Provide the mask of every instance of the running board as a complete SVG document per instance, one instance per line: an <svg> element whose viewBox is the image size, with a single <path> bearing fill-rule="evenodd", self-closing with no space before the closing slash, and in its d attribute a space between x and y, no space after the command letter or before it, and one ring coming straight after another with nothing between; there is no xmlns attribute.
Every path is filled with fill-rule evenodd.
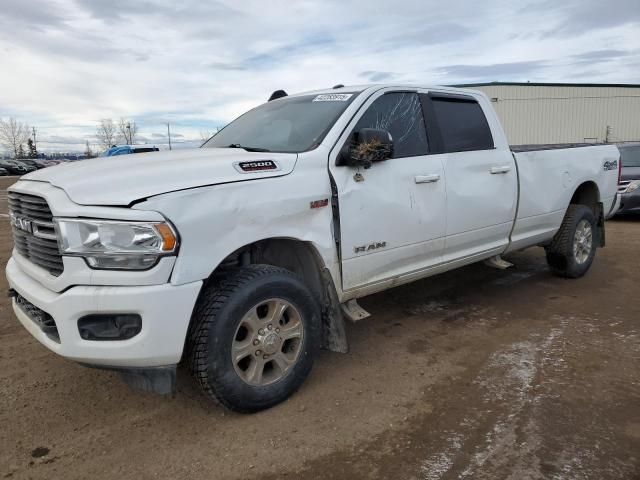
<svg viewBox="0 0 640 480"><path fill-rule="evenodd" d="M504 270L509 268L513 266L513 264L509 262L502 259L500 255L495 256L485 260L484 264L490 267Z"/></svg>
<svg viewBox="0 0 640 480"><path fill-rule="evenodd" d="M356 299L353 299L341 304L342 311L345 316L351 321L355 323L360 320L364 319L370 316L370 313L365 310L358 304Z"/></svg>

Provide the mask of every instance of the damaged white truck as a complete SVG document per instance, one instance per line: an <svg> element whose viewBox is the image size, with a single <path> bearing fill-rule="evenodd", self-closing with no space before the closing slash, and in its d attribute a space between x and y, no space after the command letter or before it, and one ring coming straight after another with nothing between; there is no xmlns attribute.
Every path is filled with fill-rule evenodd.
<svg viewBox="0 0 640 480"><path fill-rule="evenodd" d="M306 379L320 347L346 352L344 321L368 315L354 302L357 298L458 267L533 246L544 247L551 272L566 277L580 277L589 269L597 248L604 245L604 220L616 210L620 155L615 146L592 146L556 149L511 149L488 99L480 92L450 88L381 85L360 87L344 87L280 97L259 106L229 124L198 149L94 159L26 174L8 190L14 249L6 269L16 316L28 331L53 352L83 364L120 371L129 384L161 393L174 391L177 364L187 364L206 395L235 411L252 412L273 406L290 396Z"/></svg>

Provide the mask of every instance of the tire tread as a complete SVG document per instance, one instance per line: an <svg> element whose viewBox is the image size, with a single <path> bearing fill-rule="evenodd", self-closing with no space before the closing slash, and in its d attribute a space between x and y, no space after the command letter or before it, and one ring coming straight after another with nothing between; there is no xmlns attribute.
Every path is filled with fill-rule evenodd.
<svg viewBox="0 0 640 480"><path fill-rule="evenodd" d="M560 228L552 240L551 244L545 248L546 254L547 262L551 270L555 275L567 278L576 278L582 276L587 270L578 269L570 260L573 254L573 238L578 221L587 214L593 216L593 212L587 206L579 204L570 204L568 208ZM593 249L595 252L596 246L596 232L594 227L593 235L594 239ZM588 271L592 259L586 266ZM591 226L596 227L593 221Z"/></svg>
<svg viewBox="0 0 640 480"><path fill-rule="evenodd" d="M197 302L193 315L194 322L190 329L185 358L189 368L204 393L215 402L231 410L243 413L253 412L255 409L245 409L238 407L238 405L224 389L222 383L209 372L209 335L215 322L219 321L219 314L232 296L251 282L257 278L270 275L281 274L300 279L297 275L286 269L269 265L252 264L245 267L230 269L210 279L204 287Z"/></svg>

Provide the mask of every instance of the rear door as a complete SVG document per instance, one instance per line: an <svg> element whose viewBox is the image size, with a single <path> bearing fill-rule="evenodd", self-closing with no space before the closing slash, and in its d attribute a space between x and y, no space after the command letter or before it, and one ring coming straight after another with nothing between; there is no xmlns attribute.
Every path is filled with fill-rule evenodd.
<svg viewBox="0 0 640 480"><path fill-rule="evenodd" d="M443 166L440 158L428 155L428 145L422 108L418 93L414 92L383 90L370 97L346 129L330 155L330 169L339 198L340 244L342 260L343 290L365 287L373 288L398 277L418 272L440 262L444 244L446 198ZM388 130L394 141L394 158L375 163L368 169L336 165L336 159L340 150L361 127Z"/></svg>
<svg viewBox="0 0 640 480"><path fill-rule="evenodd" d="M433 91L422 96L433 151L443 164L446 181L447 202L446 209L446 237L444 251L444 261L456 260L476 256L480 257L498 253L507 246L515 215L518 183L515 161L507 146L496 148L490 125L478 100L472 96Z"/></svg>

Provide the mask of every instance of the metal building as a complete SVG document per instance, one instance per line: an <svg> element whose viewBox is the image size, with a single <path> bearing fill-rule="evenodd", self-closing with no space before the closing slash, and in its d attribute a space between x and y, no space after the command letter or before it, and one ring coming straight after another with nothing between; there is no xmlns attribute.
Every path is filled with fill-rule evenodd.
<svg viewBox="0 0 640 480"><path fill-rule="evenodd" d="M579 143L614 143L640 141L640 85L616 84L519 83L509 83L495 82L487 83L455 85L459 87L471 88L482 91L490 98L503 124L510 144L515 145L532 144Z"/></svg>

